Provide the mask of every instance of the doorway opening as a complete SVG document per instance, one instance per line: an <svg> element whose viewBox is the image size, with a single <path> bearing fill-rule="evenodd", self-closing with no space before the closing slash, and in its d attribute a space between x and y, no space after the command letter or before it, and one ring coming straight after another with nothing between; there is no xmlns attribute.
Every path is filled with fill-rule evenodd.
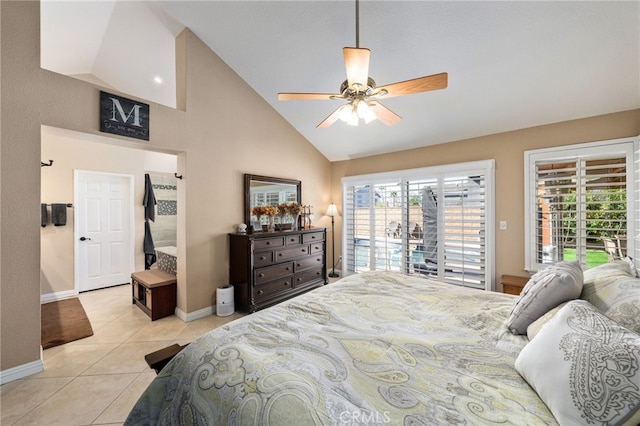
<svg viewBox="0 0 640 426"><path fill-rule="evenodd" d="M138 144L102 136L82 133L42 125L41 140L41 155L46 161L53 160L52 167L41 167L41 203L67 203L72 205L67 211L67 226L54 226L50 222L41 229L41 301L45 302L77 295L81 291L130 282L130 273L145 269L145 259L143 247L144 233L144 207L142 203L144 191L145 173L158 173L174 175L177 171L178 156L186 154L176 151L157 152ZM128 176L130 193L124 197L131 202L131 218L119 217L112 225L125 228L123 221L130 223L128 231L130 242L99 246L91 235L79 235L88 230L83 228L75 232L80 222L79 214L85 215L82 221L96 228L98 223L111 215L111 211L99 214L91 210L82 213L75 193L79 186L74 176L81 171L90 174L118 177L115 183L111 182L106 185L117 189L119 178ZM120 255L128 257L126 270L117 278L87 287L78 283L82 272L75 262L83 256L93 256L93 261L85 264L84 268L95 267L94 263L107 262L110 269L112 258ZM184 192L177 183L174 206L176 210L174 217L176 224L174 230L178 242L185 231L179 225L178 215L182 215ZM121 203L106 196L104 205L112 210ZM126 253L119 244L131 244L131 253ZM98 202L92 201L94 208Z"/></svg>

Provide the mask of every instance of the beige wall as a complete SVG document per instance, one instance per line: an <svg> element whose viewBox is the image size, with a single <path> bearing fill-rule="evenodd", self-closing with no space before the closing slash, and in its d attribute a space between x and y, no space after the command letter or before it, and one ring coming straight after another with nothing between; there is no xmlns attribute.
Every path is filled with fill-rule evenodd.
<svg viewBox="0 0 640 426"><path fill-rule="evenodd" d="M496 203L495 225L496 290L501 290L499 279L502 274L509 274L527 276L524 265L524 151L540 148L635 136L640 135L640 109L625 112L519 130L505 133L371 157L332 163L332 194L342 216L342 204L341 177L372 173L489 159L495 159ZM340 217L336 224L336 258L341 250L340 244L342 236L339 230L342 222ZM504 231L498 230L498 221L506 220L509 228Z"/></svg>
<svg viewBox="0 0 640 426"><path fill-rule="evenodd" d="M185 177L178 186L178 197L185 202L178 215L179 236L178 307L187 314L208 308L215 304L215 288L228 281L228 254L226 234L243 219L243 173L250 173L302 180L302 202L316 206L327 205L329 201L330 163L197 38L186 30L177 39L178 87L185 89L178 97L182 111L150 103L150 139L149 143L120 138L113 145L178 153L178 173ZM89 140L102 135L98 130L99 87L40 69L39 64L39 2L1 1L0 6L1 77L0 216L0 372L40 360L40 237L41 159L41 133L41 125L84 133Z"/></svg>

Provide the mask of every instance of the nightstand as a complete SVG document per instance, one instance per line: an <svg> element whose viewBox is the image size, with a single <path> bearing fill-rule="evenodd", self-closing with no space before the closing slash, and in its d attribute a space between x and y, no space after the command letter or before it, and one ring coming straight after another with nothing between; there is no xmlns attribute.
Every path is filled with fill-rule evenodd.
<svg viewBox="0 0 640 426"><path fill-rule="evenodd" d="M526 285L530 278L510 275L502 275L501 279L501 283L503 287L503 293L515 295L520 295L523 288Z"/></svg>

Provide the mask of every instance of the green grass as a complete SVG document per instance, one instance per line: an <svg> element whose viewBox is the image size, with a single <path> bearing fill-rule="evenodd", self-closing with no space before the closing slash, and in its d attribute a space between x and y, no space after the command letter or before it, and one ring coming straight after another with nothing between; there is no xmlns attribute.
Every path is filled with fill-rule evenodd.
<svg viewBox="0 0 640 426"><path fill-rule="evenodd" d="M601 250L587 250L586 254L587 268L591 268L608 262L608 257L605 251ZM564 261L569 261L576 260L576 249L564 249L563 255Z"/></svg>

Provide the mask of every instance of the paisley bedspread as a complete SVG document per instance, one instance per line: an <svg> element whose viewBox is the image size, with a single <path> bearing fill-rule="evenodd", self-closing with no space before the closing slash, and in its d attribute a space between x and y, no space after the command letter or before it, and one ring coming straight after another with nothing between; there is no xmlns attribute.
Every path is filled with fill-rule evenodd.
<svg viewBox="0 0 640 426"><path fill-rule="evenodd" d="M240 319L211 331L192 343L173 359L153 381L131 411L126 424L273 425L356 425L368 424L413 425L537 425L556 424L555 419L537 395L514 369L515 358L527 341L526 337L512 335L505 325L514 301L513 296L458 287L418 277L385 272L354 275Z"/></svg>

